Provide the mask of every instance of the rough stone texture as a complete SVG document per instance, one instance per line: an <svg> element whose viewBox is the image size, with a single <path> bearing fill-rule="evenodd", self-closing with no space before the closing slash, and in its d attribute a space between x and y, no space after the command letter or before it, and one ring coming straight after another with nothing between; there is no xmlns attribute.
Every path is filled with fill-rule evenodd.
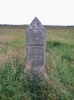
<svg viewBox="0 0 74 100"><path fill-rule="evenodd" d="M26 34L26 45L27 49L26 47L27 55L27 62L29 63L31 60L31 73L35 75L37 75L38 71L39 71L39 67L45 67L45 28L44 27L38 19L36 16L28 28Z"/></svg>

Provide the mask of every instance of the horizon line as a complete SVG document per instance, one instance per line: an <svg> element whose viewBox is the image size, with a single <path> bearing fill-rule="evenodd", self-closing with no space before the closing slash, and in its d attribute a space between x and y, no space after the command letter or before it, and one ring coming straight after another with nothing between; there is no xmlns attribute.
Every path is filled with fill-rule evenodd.
<svg viewBox="0 0 74 100"><path fill-rule="evenodd" d="M31 24L0 24L1 27L1 25L5 25L9 26L7 25L18 26L25 26L23 25L28 26ZM60 27L65 26L72 26L73 28L74 25L53 25L43 24L41 25L48 26L62 26Z"/></svg>

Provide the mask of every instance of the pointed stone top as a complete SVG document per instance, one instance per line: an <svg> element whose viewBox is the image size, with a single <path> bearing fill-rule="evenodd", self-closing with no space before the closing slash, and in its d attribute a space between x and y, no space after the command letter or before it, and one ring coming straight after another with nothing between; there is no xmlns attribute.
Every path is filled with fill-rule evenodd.
<svg viewBox="0 0 74 100"><path fill-rule="evenodd" d="M45 28L44 27L37 17L35 17L28 28L30 30L35 29L39 29L42 30L40 29L44 30Z"/></svg>
<svg viewBox="0 0 74 100"><path fill-rule="evenodd" d="M32 20L38 20L38 21L40 20L36 17Z"/></svg>

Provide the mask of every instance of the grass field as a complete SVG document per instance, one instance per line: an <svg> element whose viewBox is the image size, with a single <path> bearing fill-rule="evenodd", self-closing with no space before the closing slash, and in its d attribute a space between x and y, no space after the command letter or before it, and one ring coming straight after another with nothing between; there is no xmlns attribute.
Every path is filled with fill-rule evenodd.
<svg viewBox="0 0 74 100"><path fill-rule="evenodd" d="M74 27L65 27L53 26L55 27L50 26L46 26L46 73L44 73L46 77L45 76L44 81L40 82L39 80L34 81L29 75L26 70L26 32L27 26L0 26L0 100L74 100Z"/></svg>

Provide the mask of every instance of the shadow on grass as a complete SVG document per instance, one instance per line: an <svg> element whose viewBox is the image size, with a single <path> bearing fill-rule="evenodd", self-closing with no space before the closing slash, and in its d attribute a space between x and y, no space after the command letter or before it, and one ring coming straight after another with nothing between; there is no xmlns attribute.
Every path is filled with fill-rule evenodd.
<svg viewBox="0 0 74 100"><path fill-rule="evenodd" d="M54 41L50 40L52 41L47 41L46 44L46 50L48 53L50 48L54 48L55 47L60 48L65 46L66 47L70 47L74 48L74 45L70 45L65 43L63 43L59 41Z"/></svg>

